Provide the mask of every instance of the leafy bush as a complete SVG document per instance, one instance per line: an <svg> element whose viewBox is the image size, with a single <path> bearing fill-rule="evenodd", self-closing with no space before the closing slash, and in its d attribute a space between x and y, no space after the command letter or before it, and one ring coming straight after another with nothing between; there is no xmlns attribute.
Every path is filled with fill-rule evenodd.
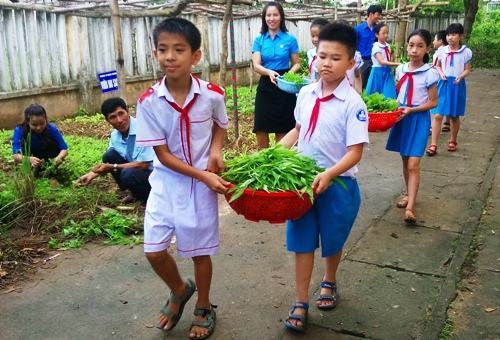
<svg viewBox="0 0 500 340"><path fill-rule="evenodd" d="M238 100L238 112L241 114L250 114L254 112L254 104L255 100L256 86L250 92L250 87L246 86L242 86L237 88ZM233 94L232 87L228 86L225 88L226 94L226 108L229 116L233 112L234 108L233 107Z"/></svg>
<svg viewBox="0 0 500 340"><path fill-rule="evenodd" d="M500 10L486 12L484 8L481 8L477 14L472 33L467 45L471 48L473 55L472 63L474 67L495 68L500 68L500 54L497 52L500 51Z"/></svg>

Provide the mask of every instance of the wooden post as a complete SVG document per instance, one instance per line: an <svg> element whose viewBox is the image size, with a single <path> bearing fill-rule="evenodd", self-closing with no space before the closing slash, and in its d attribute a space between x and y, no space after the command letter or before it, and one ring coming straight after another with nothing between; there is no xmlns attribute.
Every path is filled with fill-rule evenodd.
<svg viewBox="0 0 500 340"><path fill-rule="evenodd" d="M197 25L201 33L201 44L202 58L200 64L201 69L202 73L201 74L201 78L207 81L210 81L210 60L208 30L208 15L197 15L196 18Z"/></svg>
<svg viewBox="0 0 500 340"><path fill-rule="evenodd" d="M362 0L357 0L357 24L360 24L362 19L360 9L361 11L362 4Z"/></svg>
<svg viewBox="0 0 500 340"><path fill-rule="evenodd" d="M398 15L398 19L396 27L395 37L396 51L395 60L398 60L399 56L400 56L401 52L405 45L407 22L406 20L401 20ZM408 4L408 0L398 0L398 12L399 12L404 9L407 5Z"/></svg>
<svg viewBox="0 0 500 340"><path fill-rule="evenodd" d="M111 16L113 31L115 50L115 58L117 70L118 78L118 85L119 87L118 94L121 98L126 94L126 76L124 66L124 60L122 42L122 33L121 29L120 16L118 4L118 0L109 0L110 2Z"/></svg>
<svg viewBox="0 0 500 340"><path fill-rule="evenodd" d="M220 54L219 84L220 86L225 87L226 85L226 76L227 62L228 52L227 33L229 22L232 18L232 0L226 0L226 6L223 18L221 34L222 50Z"/></svg>

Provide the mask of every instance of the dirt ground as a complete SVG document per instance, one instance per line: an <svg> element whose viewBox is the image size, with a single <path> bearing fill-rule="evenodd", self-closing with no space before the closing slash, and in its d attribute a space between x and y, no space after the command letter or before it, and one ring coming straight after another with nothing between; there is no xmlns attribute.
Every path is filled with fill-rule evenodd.
<svg viewBox="0 0 500 340"><path fill-rule="evenodd" d="M498 177L500 129L500 71L475 71L468 80L468 109L462 125L457 153L446 152L447 134L442 135L437 156L422 160L422 181L417 208L418 225L410 228L402 223L402 211L393 205L403 188L400 156L384 150L387 134L371 134L371 143L365 150L358 178L362 192L362 208L346 246L339 273L339 305L333 312L320 312L311 306L307 334L299 337L284 330L282 324L294 295L293 255L285 251L284 226L249 222L234 213L221 197L220 203L221 253L214 257L214 275L211 301L218 305L218 323L213 339L346 339L367 338L380 339L437 338L447 317L447 311L456 294L456 284L462 280L461 273L473 236L481 223L497 223L480 219L488 202L497 191L490 190ZM32 278L0 291L0 327L3 339L164 339L166 335L155 328L158 312L167 296L167 289L154 274L144 257L141 247L108 247L92 244L78 251L51 252L43 257L45 264ZM194 298L187 305L183 319L167 338L185 339L191 322L194 303ZM311 304L316 295L321 277L321 258L317 256L311 289ZM181 259L178 265L183 276L192 277L192 263ZM479 313L468 315L470 324L483 320L484 330L492 323ZM493 294L498 287L498 273L489 272L497 283L484 288ZM488 316L498 316L499 310L493 310ZM480 339L477 333L467 339Z"/></svg>

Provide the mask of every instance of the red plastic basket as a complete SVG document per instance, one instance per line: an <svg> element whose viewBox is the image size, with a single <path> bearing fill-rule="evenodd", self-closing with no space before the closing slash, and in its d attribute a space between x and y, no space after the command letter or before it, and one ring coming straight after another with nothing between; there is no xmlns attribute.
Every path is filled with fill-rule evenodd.
<svg viewBox="0 0 500 340"><path fill-rule="evenodd" d="M368 114L368 132L383 132L387 130L393 126L397 121L397 120L401 114L402 110L398 110L391 112L378 112L380 113L370 112Z"/></svg>
<svg viewBox="0 0 500 340"><path fill-rule="evenodd" d="M293 220L299 218L303 215L311 208L312 204L309 195L305 194L301 196L297 193L292 191L276 192L268 192L261 190L254 191L250 189L246 189L241 197L230 203L231 208L237 213L244 216L248 220L256 222L261 221L267 221L271 223L284 223L289 219ZM229 202L232 194L225 194L225 199ZM229 188L232 188L234 185L230 183Z"/></svg>

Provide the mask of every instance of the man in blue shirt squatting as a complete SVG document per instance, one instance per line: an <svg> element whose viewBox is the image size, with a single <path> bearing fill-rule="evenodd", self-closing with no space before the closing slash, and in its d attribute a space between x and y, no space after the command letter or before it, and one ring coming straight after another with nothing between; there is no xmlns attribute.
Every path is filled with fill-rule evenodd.
<svg viewBox="0 0 500 340"><path fill-rule="evenodd" d="M107 121L114 129L111 134L108 149L103 156L103 163L94 166L92 170L78 179L77 184L88 185L97 177L109 173L111 173L121 190L129 190L131 194L123 200L127 203L134 199L139 201L145 206L151 188L148 179L152 171L152 161L156 157L152 147L141 147L136 145L136 119L130 116L127 105L122 98L115 97L107 99L102 104L101 111Z"/></svg>
<svg viewBox="0 0 500 340"><path fill-rule="evenodd" d="M360 53L363 60L363 64L360 70L362 77L362 81L363 89L365 89L370 73L372 65L371 55L373 44L376 40L374 31L374 27L378 22L382 15L382 7L377 4L375 5L369 5L367 12L367 20L355 27L357 38L357 49Z"/></svg>

